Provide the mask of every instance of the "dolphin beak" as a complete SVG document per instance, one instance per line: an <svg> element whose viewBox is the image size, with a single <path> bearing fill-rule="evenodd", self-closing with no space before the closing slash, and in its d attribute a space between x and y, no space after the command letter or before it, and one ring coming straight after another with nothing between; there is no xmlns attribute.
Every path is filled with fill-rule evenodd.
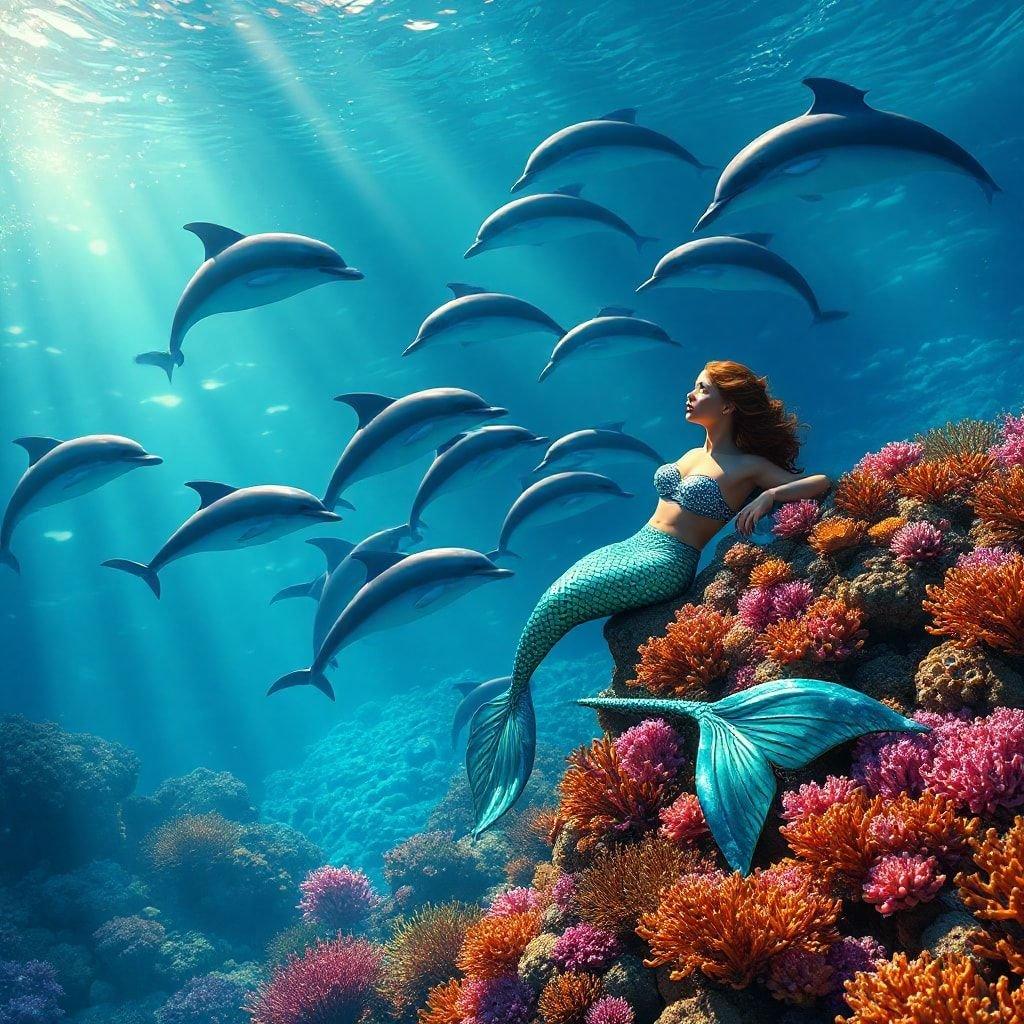
<svg viewBox="0 0 1024 1024"><path fill-rule="evenodd" d="M503 416L508 415L509 411L507 408L488 406L484 411L487 416L491 418L497 418Z"/></svg>
<svg viewBox="0 0 1024 1024"><path fill-rule="evenodd" d="M723 200L712 202L696 223L693 229L694 232L701 230L715 220L727 204L728 200Z"/></svg>
<svg viewBox="0 0 1024 1024"><path fill-rule="evenodd" d="M654 286L657 282L656 277L652 276L641 284L635 290L636 293L640 293Z"/></svg>
<svg viewBox="0 0 1024 1024"><path fill-rule="evenodd" d="M344 280L360 280L364 279L364 274L355 267L326 267L320 268L322 273Z"/></svg>
<svg viewBox="0 0 1024 1024"><path fill-rule="evenodd" d="M139 465L150 465L154 466L162 464L164 460L160 457L156 455L148 453L144 455L136 457L133 461Z"/></svg>
<svg viewBox="0 0 1024 1024"><path fill-rule="evenodd" d="M525 187L529 182L531 176L525 173L510 187L510 192L514 193Z"/></svg>
<svg viewBox="0 0 1024 1024"><path fill-rule="evenodd" d="M513 571L505 568L495 567L492 569L484 569L478 574L489 579L502 579L509 578L515 575Z"/></svg>
<svg viewBox="0 0 1024 1024"><path fill-rule="evenodd" d="M534 445L547 444L550 440L550 438L546 436L535 436L529 443Z"/></svg>
<svg viewBox="0 0 1024 1024"><path fill-rule="evenodd" d="M403 350L402 355L403 357L408 355L414 351L418 348L420 343L420 339L416 338Z"/></svg>
<svg viewBox="0 0 1024 1024"><path fill-rule="evenodd" d="M336 522L341 521L342 517L338 513L326 509L316 511L315 517L320 520L327 522Z"/></svg>
<svg viewBox="0 0 1024 1024"><path fill-rule="evenodd" d="M464 259L467 259L475 255L483 250L484 246L482 241L478 239L467 250L464 255Z"/></svg>

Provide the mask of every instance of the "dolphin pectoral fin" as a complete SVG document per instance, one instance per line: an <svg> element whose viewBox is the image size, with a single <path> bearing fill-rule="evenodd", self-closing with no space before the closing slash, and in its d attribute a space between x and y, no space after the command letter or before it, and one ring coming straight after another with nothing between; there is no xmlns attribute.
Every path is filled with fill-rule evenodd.
<svg viewBox="0 0 1024 1024"><path fill-rule="evenodd" d="M0 551L0 564L5 565L20 576L20 566L17 559L7 547Z"/></svg>
<svg viewBox="0 0 1024 1024"><path fill-rule="evenodd" d="M15 439L11 442L20 446L26 451L29 461L29 467L33 465L54 448L64 442L53 437L37 436L29 436Z"/></svg>
<svg viewBox="0 0 1024 1024"><path fill-rule="evenodd" d="M568 196L576 198L580 197L583 187L582 183L569 183L553 190L553 194Z"/></svg>
<svg viewBox="0 0 1024 1024"><path fill-rule="evenodd" d="M256 541L270 530L273 522L272 518L265 518L252 523L237 538L238 543L242 545L247 545Z"/></svg>
<svg viewBox="0 0 1024 1024"><path fill-rule="evenodd" d="M246 287L257 288L266 287L281 281L285 275L283 271L270 271L251 275L245 282Z"/></svg>
<svg viewBox="0 0 1024 1024"><path fill-rule="evenodd" d="M355 546L350 542L337 538L313 538L306 540L306 543L319 549L325 557L328 573L333 572L345 557L350 554Z"/></svg>
<svg viewBox="0 0 1024 1024"><path fill-rule="evenodd" d="M363 428L382 411L395 402L395 399L375 393L349 393L336 396L334 400L348 405L356 412L358 419L358 428Z"/></svg>
<svg viewBox="0 0 1024 1024"><path fill-rule="evenodd" d="M548 361L538 376L537 381L538 383L542 382L550 376L556 365L554 361Z"/></svg>
<svg viewBox="0 0 1024 1024"><path fill-rule="evenodd" d="M313 581L290 586L278 591L271 599L270 604L278 603L279 601L298 598L311 598L315 601L319 600L322 587L321 578Z"/></svg>
<svg viewBox="0 0 1024 1024"><path fill-rule="evenodd" d="M234 492L237 488L223 483L212 481L188 481L185 485L196 492L200 499L199 509L204 509L216 501Z"/></svg>
<svg viewBox="0 0 1024 1024"><path fill-rule="evenodd" d="M834 79L812 77L803 80L802 84L810 88L814 96L811 106L805 114L810 115L831 113L838 114L853 114L869 112L871 108L863 101L867 90L860 90Z"/></svg>
<svg viewBox="0 0 1024 1024"><path fill-rule="evenodd" d="M161 595L160 582L157 574L147 565L124 559L112 559L102 562L103 566L121 570L137 577L145 581L158 600Z"/></svg>
<svg viewBox="0 0 1024 1024"><path fill-rule="evenodd" d="M201 240L204 246L204 259L210 259L216 256L225 249L246 237L245 235L227 227L207 222L191 222L183 226L185 230L192 232Z"/></svg>
<svg viewBox="0 0 1024 1024"><path fill-rule="evenodd" d="M272 684L267 692L268 696L288 688L301 685L311 685L319 690L333 702L335 698L334 690L329 680L321 673L310 668L291 672L281 677Z"/></svg>
<svg viewBox="0 0 1024 1024"><path fill-rule="evenodd" d="M175 354L162 351L153 351L138 354L134 360L136 364L157 366L163 369L167 375L168 381L171 382L174 368L183 364L185 358L180 351Z"/></svg>
<svg viewBox="0 0 1024 1024"><path fill-rule="evenodd" d="M617 121L635 124L637 115L637 108L622 108L603 115L595 120L613 121Z"/></svg>
<svg viewBox="0 0 1024 1024"><path fill-rule="evenodd" d="M423 610L429 607L444 596L450 590L451 584L442 584L434 587L422 594L414 603L414 607L419 610Z"/></svg>

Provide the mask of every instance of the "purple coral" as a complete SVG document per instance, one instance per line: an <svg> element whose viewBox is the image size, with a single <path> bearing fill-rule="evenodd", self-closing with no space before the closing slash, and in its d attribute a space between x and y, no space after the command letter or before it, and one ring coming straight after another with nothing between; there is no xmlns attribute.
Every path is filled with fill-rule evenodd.
<svg viewBox="0 0 1024 1024"><path fill-rule="evenodd" d="M788 539L795 539L805 536L810 532L818 518L820 507L816 501L809 499L802 499L797 501L784 503L774 512L772 531L777 537Z"/></svg>
<svg viewBox="0 0 1024 1024"><path fill-rule="evenodd" d="M493 899L487 912L486 917L504 917L516 914L534 911L539 907L538 894L532 889L525 887L516 887L501 893Z"/></svg>
<svg viewBox="0 0 1024 1024"><path fill-rule="evenodd" d="M300 886L302 897L298 906L306 922L320 924L332 930L348 932L364 923L380 902L380 897L375 892L369 879L364 872L346 867L324 866L309 873Z"/></svg>
<svg viewBox="0 0 1024 1024"><path fill-rule="evenodd" d="M957 568L980 568L999 567L1011 559L1011 553L998 546L981 546L959 556L956 563Z"/></svg>
<svg viewBox="0 0 1024 1024"><path fill-rule="evenodd" d="M756 665L750 664L744 664L733 669L727 674L725 687L726 693L735 693L749 688L757 683L756 676Z"/></svg>
<svg viewBox="0 0 1024 1024"><path fill-rule="evenodd" d="M906 469L920 461L924 453L924 446L918 442L896 441L885 444L878 452L865 454L853 469L865 471L878 478L892 480Z"/></svg>
<svg viewBox="0 0 1024 1024"><path fill-rule="evenodd" d="M552 898L555 905L563 912L568 912L575 909L576 883L576 874L571 872L561 872L558 877L552 889Z"/></svg>
<svg viewBox="0 0 1024 1024"><path fill-rule="evenodd" d="M851 979L859 972L869 972L874 970L879 963L889 959L889 953L883 945L871 935L860 937L844 937L830 947L826 956L828 963L834 968L833 983L833 992L829 1001L829 1008L837 1013L843 1012L846 1006L843 996L845 982Z"/></svg>
<svg viewBox="0 0 1024 1024"><path fill-rule="evenodd" d="M618 996L610 996L606 995L597 1000L588 1010L585 1019L585 1024L634 1024L635 1016L632 1008L625 998Z"/></svg>
<svg viewBox="0 0 1024 1024"><path fill-rule="evenodd" d="M771 589L771 599L774 621L797 618L810 604L814 596L812 586L805 580L792 580L775 585Z"/></svg>
<svg viewBox="0 0 1024 1024"><path fill-rule="evenodd" d="M664 783L673 777L683 762L678 734L664 719L656 718L645 720L625 730L614 742L622 772L638 782Z"/></svg>
<svg viewBox="0 0 1024 1024"><path fill-rule="evenodd" d="M738 616L742 624L758 633L764 630L766 626L775 621L775 614L770 587L758 587L748 588L739 598L737 604Z"/></svg>
<svg viewBox="0 0 1024 1024"><path fill-rule="evenodd" d="M620 952L620 945L615 934L592 924L585 922L568 927L557 939L551 954L552 959L562 970L578 970L598 972L604 969Z"/></svg>
<svg viewBox="0 0 1024 1024"><path fill-rule="evenodd" d="M896 531L890 542L890 550L901 563L908 564L928 562L943 555L947 551L943 531L925 520L908 523Z"/></svg>
<svg viewBox="0 0 1024 1024"><path fill-rule="evenodd" d="M833 988L834 969L828 962L824 954L793 946L772 958L769 968L767 986L775 997L787 1003L798 1005L810 1005L817 999L828 994Z"/></svg>
<svg viewBox="0 0 1024 1024"><path fill-rule="evenodd" d="M918 854L890 854L879 859L871 867L863 887L863 896L866 902L873 904L884 917L897 912L931 900L941 888L946 879L945 875L938 872L938 860L933 856L925 857Z"/></svg>
<svg viewBox="0 0 1024 1024"><path fill-rule="evenodd" d="M1002 466L1007 468L1024 465L1024 415L1016 417L1006 413L1001 431L1002 437L1001 442L989 448L988 453Z"/></svg>
<svg viewBox="0 0 1024 1024"><path fill-rule="evenodd" d="M55 968L47 962L36 960L23 961L0 961L0 1024L54 1024L64 1016L64 1012L57 1003L64 995L63 989L57 981Z"/></svg>
<svg viewBox="0 0 1024 1024"><path fill-rule="evenodd" d="M849 777L828 775L823 783L809 782L800 786L798 790L785 791L782 796L782 816L787 823L792 823L812 815L820 815L831 806L850 797L857 788L857 783Z"/></svg>
<svg viewBox="0 0 1024 1024"><path fill-rule="evenodd" d="M532 989L515 974L511 974L492 979L472 979L465 982L458 1000L458 1009L462 1016L463 1024L527 1024L533 1015L535 998Z"/></svg>
<svg viewBox="0 0 1024 1024"><path fill-rule="evenodd" d="M248 1017L243 1009L246 993L245 987L236 982L212 974L191 979L156 1012L156 1024L247 1024Z"/></svg>

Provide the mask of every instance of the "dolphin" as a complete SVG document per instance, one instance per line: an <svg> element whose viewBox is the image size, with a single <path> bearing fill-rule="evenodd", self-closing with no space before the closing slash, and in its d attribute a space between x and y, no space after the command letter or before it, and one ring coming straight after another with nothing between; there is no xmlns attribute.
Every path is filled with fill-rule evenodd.
<svg viewBox="0 0 1024 1024"><path fill-rule="evenodd" d="M462 693L462 699L456 709L452 723L451 736L451 745L454 750L460 732L469 722L480 706L509 689L511 676L503 676L478 683L456 684L456 688Z"/></svg>
<svg viewBox="0 0 1024 1024"><path fill-rule="evenodd" d="M614 461L617 456L632 459L637 456L649 459L656 465L662 465L665 461L658 452L638 438L624 432L624 422L617 422L598 427L581 429L564 435L551 444L542 460L535 469L535 473L584 469L591 470L606 465L610 456Z"/></svg>
<svg viewBox="0 0 1024 1024"><path fill-rule="evenodd" d="M364 274L346 264L344 259L326 243L301 235L277 232L248 235L211 223L195 222L184 225L184 229L193 233L202 241L205 250L204 261L189 280L178 302L173 319L168 350L143 353L135 357L136 363L159 366L164 369L170 382L175 367L183 364L182 342L189 329L201 320L216 313L251 309L281 300L329 282L361 280Z"/></svg>
<svg viewBox="0 0 1024 1024"><path fill-rule="evenodd" d="M460 283L449 283L448 287L455 297L428 315L421 325L415 339L402 351L404 356L421 349L427 344L435 345L446 341L459 343L464 347L478 341L489 341L521 335L542 332L562 336L566 331L537 307L526 301L510 295L488 291L476 286Z"/></svg>
<svg viewBox="0 0 1024 1024"><path fill-rule="evenodd" d="M653 322L633 316L633 310L620 307L606 307L599 310L595 318L585 321L570 329L555 345L548 362L539 375L538 382L544 381L558 365L573 356L594 355L613 353L617 350L633 350L654 347L681 347L679 342L671 339L665 330Z"/></svg>
<svg viewBox="0 0 1024 1024"><path fill-rule="evenodd" d="M513 194L525 187L542 183L561 184L571 175L614 170L665 158L682 161L700 171L714 169L702 163L688 151L669 137L652 129L636 124L637 109L625 108L604 115L599 118L570 125L551 135L532 151L521 177L510 187Z"/></svg>
<svg viewBox="0 0 1024 1024"><path fill-rule="evenodd" d="M212 481L191 481L184 485L196 491L200 499L199 508L167 540L147 565L124 559L113 559L102 562L104 566L121 570L144 580L158 599L160 595L159 571L171 562L199 551L220 551L261 545L317 523L337 521L342 517L327 509L314 495L296 488L278 485L261 485L239 488Z"/></svg>
<svg viewBox="0 0 1024 1024"><path fill-rule="evenodd" d="M362 637L407 623L440 610L464 594L487 582L513 576L510 570L497 567L484 555L469 548L434 548L408 555L378 551L365 551L358 556L367 568L367 581L352 598L333 624L309 667L286 674L271 685L268 695L296 685L313 685L334 701L334 689L324 673L327 666L340 651Z"/></svg>
<svg viewBox="0 0 1024 1024"><path fill-rule="evenodd" d="M805 114L770 129L743 148L727 165L717 184L713 200L693 230L703 230L725 210L741 210L793 193L812 201L822 198L821 193L844 189L920 170L937 170L967 175L976 181L989 201L1000 189L980 163L963 148L938 131L908 117L872 108L863 101L866 92L830 78L809 78L802 81L813 93L813 102Z"/></svg>
<svg viewBox="0 0 1024 1024"><path fill-rule="evenodd" d="M5 511L0 529L0 563L20 574L20 565L10 549L12 534L20 521L32 513L89 492L138 467L159 465L163 461L160 457L150 454L137 442L126 437L110 434L96 434L63 441L52 437L22 437L13 441L25 450L29 460L28 466L16 485Z"/></svg>
<svg viewBox="0 0 1024 1024"><path fill-rule="evenodd" d="M513 503L502 524L497 548L487 555L492 559L500 557L518 557L507 547L511 536L525 523L538 524L554 522L598 506L611 498L632 498L632 494L622 490L616 482L601 474L579 471L569 471L548 476L528 486Z"/></svg>
<svg viewBox="0 0 1024 1024"><path fill-rule="evenodd" d="M314 538L305 542L315 546L322 552L326 562L325 571L311 581L286 587L274 594L270 601L271 605L287 599L309 598L316 602L320 601L324 587L330 575L351 551L354 545L350 542L337 538Z"/></svg>
<svg viewBox="0 0 1024 1024"><path fill-rule="evenodd" d="M808 282L791 264L766 247L772 236L763 232L730 236L714 236L693 240L675 248L660 259L649 278L637 288L637 292L665 286L730 291L756 290L797 294L810 307L816 324L845 318L848 314L840 310L822 310Z"/></svg>
<svg viewBox="0 0 1024 1024"><path fill-rule="evenodd" d="M639 235L623 220L607 208L580 197L581 185L569 185L554 192L527 196L511 201L488 216L479 229L475 240L463 257L469 258L481 252L516 245L536 245L551 241L611 230L631 238L639 251L645 243L655 241L653 237Z"/></svg>
<svg viewBox="0 0 1024 1024"><path fill-rule="evenodd" d="M525 428L511 425L489 425L468 433L459 435L437 449L436 457L424 476L415 496L409 518L409 528L418 540L420 528L426 527L421 518L424 509L443 492L449 492L475 482L482 473L495 471L513 464L521 457L523 451L548 442L549 438L537 436Z"/></svg>
<svg viewBox="0 0 1024 1024"><path fill-rule="evenodd" d="M409 464L457 434L491 419L506 415L509 410L488 405L481 397L465 389L440 387L418 391L397 399L370 393L339 394L335 400L349 405L358 415L357 429L340 456L326 490L324 504L329 508L342 507L352 509L352 505L341 497L343 491L357 481Z"/></svg>

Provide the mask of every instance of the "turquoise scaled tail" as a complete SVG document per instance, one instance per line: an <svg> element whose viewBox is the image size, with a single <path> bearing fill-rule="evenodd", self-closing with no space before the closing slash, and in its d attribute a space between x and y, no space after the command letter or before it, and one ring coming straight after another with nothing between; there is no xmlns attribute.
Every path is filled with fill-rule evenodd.
<svg viewBox="0 0 1024 1024"><path fill-rule="evenodd" d="M594 697L577 700L581 705L645 717L668 716L691 718L699 725L699 740L696 767L696 793L712 834L731 868L749 874L754 851L776 792L776 781L771 765L790 770L800 768L834 746L866 733L889 731L928 732L928 727L909 719L861 692L822 680L799 678L763 683L731 695L713 704L677 699Z"/></svg>

